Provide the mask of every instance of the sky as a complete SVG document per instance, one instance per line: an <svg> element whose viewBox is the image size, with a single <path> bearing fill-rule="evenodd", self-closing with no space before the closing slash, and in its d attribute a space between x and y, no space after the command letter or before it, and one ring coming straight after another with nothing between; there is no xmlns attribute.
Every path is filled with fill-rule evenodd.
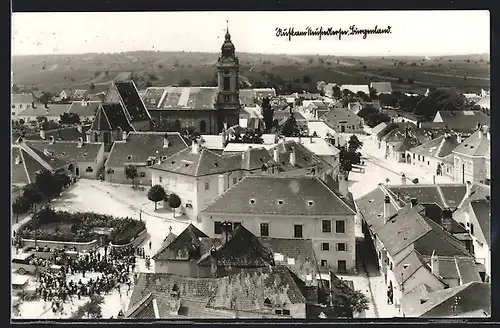
<svg viewBox="0 0 500 328"><path fill-rule="evenodd" d="M366 56L415 55L422 56L489 53L490 45L490 21L489 11L374 11L260 12L125 12L87 13L12 13L12 55L107 53L144 50L210 52L219 52L227 24L237 52L287 54L305 54ZM390 34L367 35L365 40L361 35L331 36L298 36L287 37L277 36L276 29L300 31L318 28L349 31L352 24L358 29L386 29L391 25Z"/></svg>

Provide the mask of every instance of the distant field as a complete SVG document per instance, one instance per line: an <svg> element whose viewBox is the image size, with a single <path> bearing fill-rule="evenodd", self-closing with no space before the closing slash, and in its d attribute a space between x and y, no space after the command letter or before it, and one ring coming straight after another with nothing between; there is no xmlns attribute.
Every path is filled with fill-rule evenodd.
<svg viewBox="0 0 500 328"><path fill-rule="evenodd" d="M482 88L489 88L489 57L484 55L433 57L427 60L422 57L354 57L278 55L239 53L241 67L240 72L243 80L253 80L260 79L264 71L280 76L284 80L302 79L305 75L315 82L319 81L332 82L340 84L367 84L371 81L391 81L394 90L417 91L431 87L455 87L461 91L478 92ZM215 53L171 52L149 52L143 51L112 54L18 56L13 57L13 83L17 85L33 86L45 91L58 92L64 88L87 88L93 83L97 89L105 89L108 84L121 73L128 72L149 82L154 86L159 86L175 84L184 79L190 80L193 85L200 85L213 79L219 54ZM408 84L408 79L414 79L414 84ZM404 79L403 83L398 82L399 78ZM405 62L403 66L396 63Z"/></svg>

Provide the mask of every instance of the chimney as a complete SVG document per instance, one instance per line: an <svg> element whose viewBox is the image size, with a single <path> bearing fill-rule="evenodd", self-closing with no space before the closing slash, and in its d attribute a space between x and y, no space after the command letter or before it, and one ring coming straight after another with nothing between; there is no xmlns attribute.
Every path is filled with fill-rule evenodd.
<svg viewBox="0 0 500 328"><path fill-rule="evenodd" d="M91 142L91 134L92 133L88 132L86 134L86 142L89 143Z"/></svg>
<svg viewBox="0 0 500 328"><path fill-rule="evenodd" d="M443 229L450 233L452 232L452 228L453 216L452 212L450 208L447 208L442 211L441 222Z"/></svg>
<svg viewBox="0 0 500 328"><path fill-rule="evenodd" d="M295 168L296 164L296 153L294 148L292 146L290 154L290 165L294 166Z"/></svg>
<svg viewBox="0 0 500 328"><path fill-rule="evenodd" d="M460 145L462 142L462 137L461 133L459 133L455 136L457 136L457 141Z"/></svg>
<svg viewBox="0 0 500 328"><path fill-rule="evenodd" d="M49 144L54 144L55 140L56 139L52 136L50 136L49 139Z"/></svg>
<svg viewBox="0 0 500 328"><path fill-rule="evenodd" d="M79 133L83 133L83 128L82 124L77 124L77 129Z"/></svg>
<svg viewBox="0 0 500 328"><path fill-rule="evenodd" d="M45 103L44 106L44 107L47 111L49 108L48 103Z"/></svg>
<svg viewBox="0 0 500 328"><path fill-rule="evenodd" d="M46 136L45 135L45 131L42 127L40 130L40 138L44 140L45 140Z"/></svg>
<svg viewBox="0 0 500 328"><path fill-rule="evenodd" d="M418 202L417 198L411 198L410 202L411 206L411 207L415 207L418 203Z"/></svg>
<svg viewBox="0 0 500 328"><path fill-rule="evenodd" d="M387 194L384 198L384 204L383 208L384 214L384 224L388 221L392 214L391 213L391 205L390 198Z"/></svg>
<svg viewBox="0 0 500 328"><path fill-rule="evenodd" d="M211 268L211 273L213 277L216 277L217 275L217 260L216 255L217 257L215 245L214 247L213 245L212 248L210 250Z"/></svg>
<svg viewBox="0 0 500 328"><path fill-rule="evenodd" d="M279 164L279 154L278 145L276 145L273 151L273 157L275 162Z"/></svg>
<svg viewBox="0 0 500 328"><path fill-rule="evenodd" d="M338 189L341 195L345 197L349 197L348 184L348 176L345 174L341 172L338 175Z"/></svg>
<svg viewBox="0 0 500 328"><path fill-rule="evenodd" d="M431 271L434 275L439 277L439 259L437 255L436 256L435 251L433 251L431 258Z"/></svg>
<svg viewBox="0 0 500 328"><path fill-rule="evenodd" d="M404 185L406 184L406 177L404 173L401 175L401 184Z"/></svg>
<svg viewBox="0 0 500 328"><path fill-rule="evenodd" d="M221 195L226 191L226 179L225 175L221 174L219 175L218 176L218 194Z"/></svg>
<svg viewBox="0 0 500 328"><path fill-rule="evenodd" d="M168 138L168 134L166 132L163 138L163 148L168 148L170 144L170 142Z"/></svg>
<svg viewBox="0 0 500 328"><path fill-rule="evenodd" d="M196 154L198 153L198 145L196 141L197 140L193 140L192 142L191 153Z"/></svg>
<svg viewBox="0 0 500 328"><path fill-rule="evenodd" d="M21 163L21 158L18 154L15 158L15 163L16 165Z"/></svg>
<svg viewBox="0 0 500 328"><path fill-rule="evenodd" d="M78 148L82 148L84 141L83 143L83 139L84 138L80 137L78 139Z"/></svg>
<svg viewBox="0 0 500 328"><path fill-rule="evenodd" d="M471 189L472 185L470 181L467 181L466 184L466 198L468 199L471 195Z"/></svg>
<svg viewBox="0 0 500 328"><path fill-rule="evenodd" d="M249 148L242 152L242 169L250 170L250 155L252 147L250 145Z"/></svg>
<svg viewBox="0 0 500 328"><path fill-rule="evenodd" d="M123 130L122 131L122 140L125 141L127 140L127 132Z"/></svg>

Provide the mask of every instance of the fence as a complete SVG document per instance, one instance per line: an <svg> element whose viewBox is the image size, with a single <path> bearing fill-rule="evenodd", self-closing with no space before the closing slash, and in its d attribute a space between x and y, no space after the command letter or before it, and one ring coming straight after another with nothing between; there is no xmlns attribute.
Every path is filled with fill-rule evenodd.
<svg viewBox="0 0 500 328"><path fill-rule="evenodd" d="M47 247L52 249L55 248L63 248L67 247L68 248L74 247L78 250L76 251L90 250L94 249L98 247L98 241L94 240L89 242L70 242L54 241L42 240L26 239L22 239L22 247L35 247L35 245L41 247Z"/></svg>

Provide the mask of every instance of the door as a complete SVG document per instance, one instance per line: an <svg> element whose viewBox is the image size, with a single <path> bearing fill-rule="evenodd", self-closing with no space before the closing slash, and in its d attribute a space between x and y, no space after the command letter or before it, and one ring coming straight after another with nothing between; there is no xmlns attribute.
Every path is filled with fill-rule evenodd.
<svg viewBox="0 0 500 328"><path fill-rule="evenodd" d="M76 176L79 176L80 171L79 167L76 167L76 174L75 172Z"/></svg>
<svg viewBox="0 0 500 328"><path fill-rule="evenodd" d="M346 261L344 260L339 260L338 262L338 266L337 271L343 273L347 272Z"/></svg>
<svg viewBox="0 0 500 328"><path fill-rule="evenodd" d="M298 225L294 225L294 237L297 238L303 238L302 229L302 225L296 224Z"/></svg>
<svg viewBox="0 0 500 328"><path fill-rule="evenodd" d="M345 127L343 124L341 127L341 132L344 133L345 131Z"/></svg>

